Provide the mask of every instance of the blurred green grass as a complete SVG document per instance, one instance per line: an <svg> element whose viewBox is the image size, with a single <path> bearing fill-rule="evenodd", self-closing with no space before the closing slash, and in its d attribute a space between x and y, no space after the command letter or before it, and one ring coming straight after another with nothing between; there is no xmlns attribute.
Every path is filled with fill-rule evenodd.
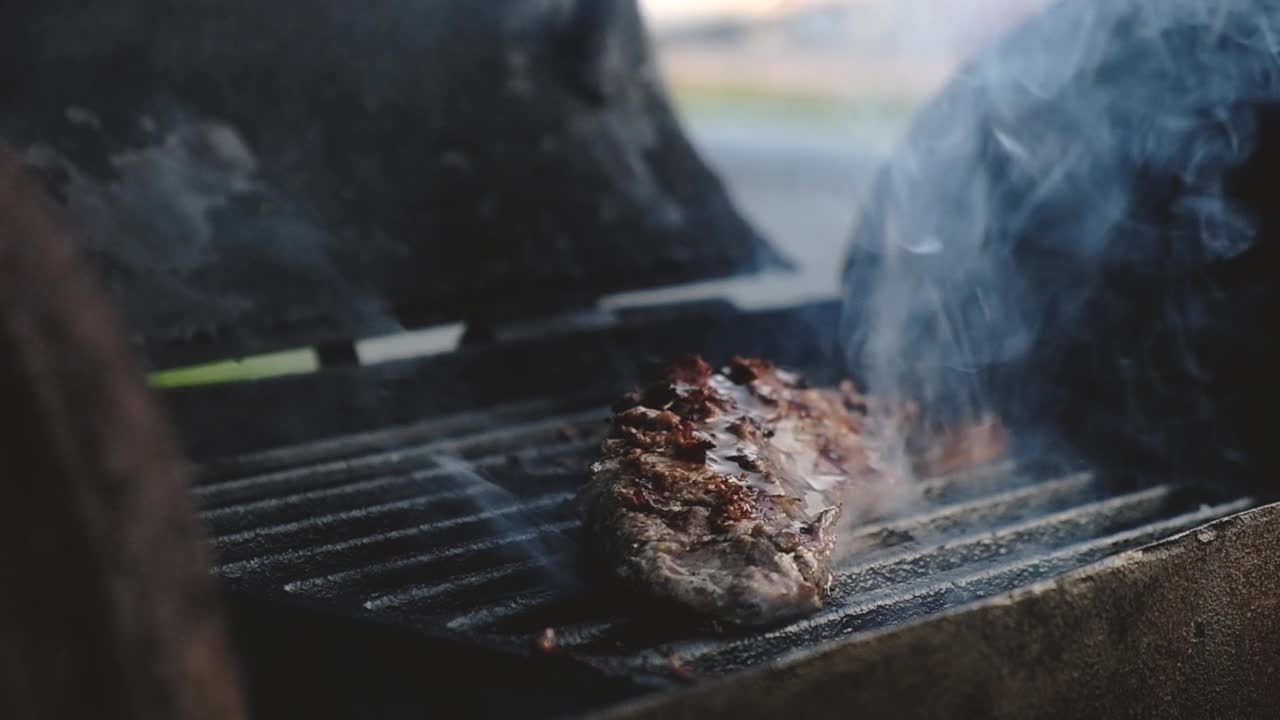
<svg viewBox="0 0 1280 720"><path fill-rule="evenodd" d="M673 103L687 114L757 116L766 119L788 119L810 123L829 124L833 126L872 123L898 123L906 120L924 99L911 96L891 96L887 95L844 97L820 93L809 93L739 85L705 85L690 83L676 83L671 88Z"/></svg>
<svg viewBox="0 0 1280 720"><path fill-rule="evenodd" d="M320 367L315 353L310 348L262 355L153 372L148 375L148 381L153 387L166 388L212 384L260 379L285 375L313 372Z"/></svg>

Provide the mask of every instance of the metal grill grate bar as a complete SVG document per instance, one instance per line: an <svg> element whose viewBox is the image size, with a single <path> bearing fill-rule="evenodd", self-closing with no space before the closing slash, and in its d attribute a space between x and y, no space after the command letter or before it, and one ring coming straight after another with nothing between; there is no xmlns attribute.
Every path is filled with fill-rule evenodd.
<svg viewBox="0 0 1280 720"><path fill-rule="evenodd" d="M545 535L569 533L577 529L580 524L577 519L538 526L526 532L503 536L479 542L458 544L439 550L411 555L369 565L352 570L299 580L287 583L284 587L287 591L301 593L344 586L356 588L366 587L378 580L387 576L413 572L431 565L458 558L470 559L491 550L538 539Z"/></svg>
<svg viewBox="0 0 1280 720"><path fill-rule="evenodd" d="M497 566L451 578L447 582L411 587L394 592L378 595L366 601L363 606L370 610L395 609L410 607L421 610L430 609L434 603L426 602L448 594L473 589L478 586L523 575L536 580L548 570L547 564L541 560L526 560Z"/></svg>
<svg viewBox="0 0 1280 720"><path fill-rule="evenodd" d="M1251 498L1196 507L1197 494L1180 487L1160 486L1119 494L1088 472L1058 474L1010 461L925 480L918 485L921 501L912 513L855 528L847 539L858 552L838 565L836 584L826 609L802 621L764 633L712 638L702 628L617 592L602 578L579 584L573 575L579 525L572 503L605 428L605 410L593 409L563 417L498 413L513 424L491 431L473 415L456 422L448 419L340 442L334 441L219 466L221 480L196 489L221 564L216 571L234 585L322 601L352 612L447 630L525 652L545 628L554 627L557 645L601 667L632 675L677 674L668 656L676 652L686 669L713 676L777 658L822 641L915 618L1042 579L1251 506ZM400 451L376 448L378 442L412 437L418 444ZM231 467L253 468L251 477L231 477ZM520 406L530 413L551 404ZM308 458L324 460L311 466L297 464ZM448 434L431 438L426 428Z"/></svg>
<svg viewBox="0 0 1280 720"><path fill-rule="evenodd" d="M971 530L974 526L994 526L1036 516L1086 502L1097 495L1093 476L1089 473L1076 473L1065 477L1031 484L974 500L944 506L936 510L892 521L867 525L853 530L847 537L849 544L855 547L870 546L885 547Z"/></svg>
<svg viewBox="0 0 1280 720"><path fill-rule="evenodd" d="M246 542L255 542L271 537L291 536L307 530L329 527L341 526L342 530L350 530L354 521L366 521L397 511L411 510L416 512L443 509L446 502L452 500L471 500L471 504L485 501L485 496L500 497L504 494L500 489L485 485L474 485L448 490L428 493L340 512L316 515L297 521L262 526L225 535L214 535L212 542L215 548L222 549Z"/></svg>
<svg viewBox="0 0 1280 720"><path fill-rule="evenodd" d="M192 490L205 508L213 507L215 503L226 504L255 493L258 500L265 493L285 494L367 479L379 474L387 474L431 466L440 457L460 457L469 461L488 455L505 453L519 447L553 447L560 443L575 440L564 436L567 431L580 434L585 438L576 442L587 444L603 436L607 409L596 409L574 415L559 417L409 447L405 447L307 466L294 467L274 472L197 486Z"/></svg>
<svg viewBox="0 0 1280 720"><path fill-rule="evenodd" d="M456 470L440 467L428 467L409 472L381 476L366 480L258 500L243 500L235 504L210 509L199 514L216 537L260 527L310 519L318 514L332 515L346 511L354 511L395 500L407 500L446 486L459 484ZM526 460L517 455L488 456L469 463L470 470L481 475L491 484L514 488L516 492L528 493L548 483L529 481L548 476L552 484L562 484L565 466L582 466L598 444L593 442L558 446L542 453L535 459Z"/></svg>
<svg viewBox="0 0 1280 720"><path fill-rule="evenodd" d="M537 511L555 507L566 508L574 498L573 492L551 494L529 501L509 504L479 512L455 516L379 533L373 533L339 541L307 545L279 552L273 551L276 546L265 544L266 553L221 563L214 568L219 575L232 576L251 571L263 573L288 567L303 560L315 562L316 557L330 555L337 556L354 549L371 549L370 557L349 557L348 561L359 565L376 557L385 557L398 551L392 543L402 540L427 540L429 545L450 542L447 537L430 537L440 535L445 530L468 526L479 526L482 530L486 524L504 517L526 513L536 517Z"/></svg>
<svg viewBox="0 0 1280 720"><path fill-rule="evenodd" d="M330 438L301 445L262 451L214 461L195 469L201 485L248 478L294 468L304 469L340 459L358 457L392 448L409 447L437 442L446 438L481 432L492 427L507 427L531 418L566 417L599 404L598 396L590 394L503 404L489 408L440 417L391 428Z"/></svg>
<svg viewBox="0 0 1280 720"><path fill-rule="evenodd" d="M1182 514L1175 517L1020 560L974 571L931 577L920 583L893 586L864 594L794 625L743 641L727 644L704 642L675 648L680 657L698 670L712 671L718 666L746 664L779 657L784 650L813 644L891 622L897 623L1035 582L1120 552L1155 541L1250 507L1256 501L1247 498Z"/></svg>
<svg viewBox="0 0 1280 720"><path fill-rule="evenodd" d="M895 552L886 557L841 568L841 577L832 592L836 596L867 592L876 588L942 573L962 566L991 561L1012 554L1032 554L1092 537L1107 534L1151 520L1167 507L1174 493L1170 486L1160 486L1148 490L1083 505L996 530L980 530L975 534L948 539L939 544L905 552ZM983 528L983 523L974 523L969 530Z"/></svg>

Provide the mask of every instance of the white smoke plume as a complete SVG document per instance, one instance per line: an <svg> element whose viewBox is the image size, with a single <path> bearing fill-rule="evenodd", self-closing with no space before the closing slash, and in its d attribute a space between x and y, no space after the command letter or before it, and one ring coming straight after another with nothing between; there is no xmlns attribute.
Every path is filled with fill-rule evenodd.
<svg viewBox="0 0 1280 720"><path fill-rule="evenodd" d="M849 364L874 394L911 399L943 417L971 418L994 405L1024 418L1085 402L1054 382L1065 372L1096 373L1101 396L1088 401L1111 408L1116 428L1141 426L1133 420L1169 403L1175 418L1208 411L1186 394L1210 397L1205 385L1219 380L1204 363L1202 339L1225 310L1213 284L1189 292L1192 275L1231 261L1256 244L1257 214L1232 194L1230 180L1258 148L1258 107L1280 97L1280 7L1246 0L1065 0L1033 16L968 62L918 115L864 204L848 261L844 328ZM912 3L926 17L927 3Z"/></svg>

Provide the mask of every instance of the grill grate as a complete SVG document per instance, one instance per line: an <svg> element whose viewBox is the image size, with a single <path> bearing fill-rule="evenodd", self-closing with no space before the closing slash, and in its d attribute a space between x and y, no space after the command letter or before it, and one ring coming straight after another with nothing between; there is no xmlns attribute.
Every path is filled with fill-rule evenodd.
<svg viewBox="0 0 1280 720"><path fill-rule="evenodd" d="M604 432L603 398L573 397L520 403L212 463L200 468L195 489L217 558L216 571L231 588L274 597L291 597L341 612L469 638L512 651L530 652L544 628L554 627L558 649L606 672L670 682L720 675L810 649L816 643L903 622L1034 582L1250 507L1254 499L1218 496L1206 490L1168 485L1116 488L1087 472L1057 472L1009 462L926 481L924 508L860 528L854 540L866 549L842 563L833 596L824 611L794 624L748 635L722 637L677 620L635 612L612 593L578 583L573 572L577 522L571 501Z"/></svg>

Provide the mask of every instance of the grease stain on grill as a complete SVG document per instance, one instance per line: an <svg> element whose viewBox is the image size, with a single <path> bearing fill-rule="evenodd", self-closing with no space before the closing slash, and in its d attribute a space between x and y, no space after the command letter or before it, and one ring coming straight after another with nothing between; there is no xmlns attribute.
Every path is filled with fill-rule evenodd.
<svg viewBox="0 0 1280 720"><path fill-rule="evenodd" d="M716 635L705 626L619 596L611 586L576 582L578 521L571 502L595 456L608 412L597 399L575 398L569 410L553 412L553 403L527 403L488 410L497 427L475 413L229 460L203 471L196 491L218 560L216 571L232 589L265 595L288 594L349 614L372 616L413 629L425 626L519 654L554 652L606 672L675 683L724 674L811 650L815 644L893 625L1019 588L1251 507L1253 498L1219 497L1169 484L1116 489L1088 472L1051 472L1011 460L923 481L914 512L855 528L847 538L855 551L841 561L833 594L823 610L799 621L746 635ZM443 453L462 462L465 473L436 461ZM1199 622L1190 630L1194 641L1203 641L1207 629Z"/></svg>

